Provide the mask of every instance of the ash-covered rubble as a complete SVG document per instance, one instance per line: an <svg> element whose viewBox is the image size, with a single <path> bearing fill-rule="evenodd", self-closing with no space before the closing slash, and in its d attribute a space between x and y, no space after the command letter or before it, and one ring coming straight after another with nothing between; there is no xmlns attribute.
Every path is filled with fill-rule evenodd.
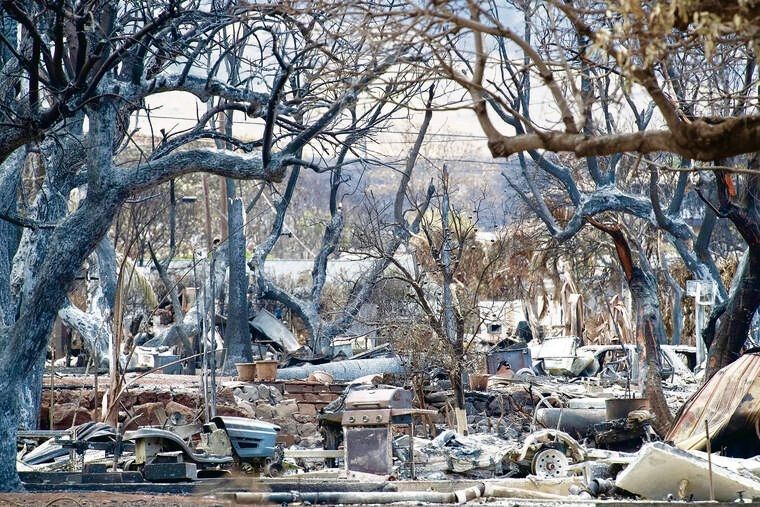
<svg viewBox="0 0 760 507"><path fill-rule="evenodd" d="M698 390L692 376L671 379L664 384L669 406L680 411L668 435L658 436L651 427L654 417L647 404L628 384L601 378L560 378L547 375L531 375L518 378L490 377L485 391L469 391L465 397L469 435L460 435L445 425L439 425L440 434L431 439L417 435L410 447L411 435L398 436L393 445L400 463L408 463L413 448L416 478L447 479L466 477L485 480L511 477L580 480L567 491L580 497L662 500L696 500L743 501L760 498L760 438L755 431L760 406L757 401L760 387L760 353L747 353L739 360L723 369ZM426 402L445 413L453 401L453 392L439 391L426 394ZM400 465L397 472L402 476L410 474L409 468Z"/></svg>
<svg viewBox="0 0 760 507"><path fill-rule="evenodd" d="M653 414L630 380L602 375L553 375L539 369L504 375L474 376L464 398L465 418L458 420L452 386L434 374L423 387L404 385L404 376L374 375L339 384L328 375L310 373L310 379L262 382L220 379L220 406L228 414L199 425L190 406L172 409L180 400L191 406L199 401L188 395L195 387L171 386L172 397L164 397L159 386L144 386L125 397L141 407L151 403L163 404L163 410L154 410L155 424L115 428L89 423L34 448L31 435L22 435L18 466L28 474L79 470L83 477L118 473L121 481L154 482L164 480L202 481L238 475L282 475L281 480L301 481L316 476L338 487L343 478L368 484L390 484L389 478L402 484L411 479L432 484L468 484L463 498L471 499L483 496L556 500L567 498L734 501L760 498L760 440L754 430L760 409L760 353L747 353L700 388L695 375L671 375L663 381L667 402L678 417L667 435L655 434ZM245 454L245 438L259 438L259 455ZM158 448L146 454L145 442L159 442ZM174 413L187 412L181 419Z"/></svg>

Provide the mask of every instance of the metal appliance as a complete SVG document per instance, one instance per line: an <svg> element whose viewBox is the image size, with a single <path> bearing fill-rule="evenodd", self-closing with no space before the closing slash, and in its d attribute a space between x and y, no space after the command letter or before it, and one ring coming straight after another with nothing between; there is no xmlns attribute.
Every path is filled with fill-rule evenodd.
<svg viewBox="0 0 760 507"><path fill-rule="evenodd" d="M409 425L412 421L412 414L418 411L412 408L412 391L396 388L385 389L362 390L349 392L345 400L345 409L342 416L342 424L344 433L345 463L346 470L384 475L392 473L392 425Z"/></svg>

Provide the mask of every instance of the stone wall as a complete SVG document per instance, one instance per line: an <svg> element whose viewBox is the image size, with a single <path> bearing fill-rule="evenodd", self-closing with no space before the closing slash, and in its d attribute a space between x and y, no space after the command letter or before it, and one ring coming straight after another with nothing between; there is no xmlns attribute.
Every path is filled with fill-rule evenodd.
<svg viewBox="0 0 760 507"><path fill-rule="evenodd" d="M317 426L317 415L324 406L338 397L346 386L339 384L327 385L313 382L297 381L262 383L228 381L220 385L217 394L217 415L254 418L279 425L281 429L279 440L287 446L308 439L306 443L317 444L321 442ZM141 426L161 426L165 424L186 424L199 420L203 410L203 403L198 385L181 384L176 385L146 386L131 389L122 395L120 421L133 420L126 429L131 430ZM75 387L63 385L56 386L53 429L62 429L98 419L100 410L96 408L94 390L90 387ZM42 396L40 429L49 429L50 389L45 389ZM105 386L101 385L98 394L98 404L102 403Z"/></svg>
<svg viewBox="0 0 760 507"><path fill-rule="evenodd" d="M312 382L290 381L270 383L250 383L236 382L234 387L229 383L238 406L244 407L258 419L274 423L281 427L280 440L286 445L300 443L302 439L320 440L317 425L317 415L322 408L339 396L345 386L341 384L332 384L328 385Z"/></svg>

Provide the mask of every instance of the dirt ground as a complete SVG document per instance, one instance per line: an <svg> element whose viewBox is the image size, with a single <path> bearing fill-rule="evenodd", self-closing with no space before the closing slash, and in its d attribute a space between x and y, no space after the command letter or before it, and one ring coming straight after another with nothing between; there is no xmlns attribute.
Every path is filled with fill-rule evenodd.
<svg viewBox="0 0 760 507"><path fill-rule="evenodd" d="M233 504L229 501L206 496L133 494L104 492L74 492L70 493L34 493L0 494L0 507L32 506L37 507L86 507L151 506L184 507L197 506L228 506Z"/></svg>

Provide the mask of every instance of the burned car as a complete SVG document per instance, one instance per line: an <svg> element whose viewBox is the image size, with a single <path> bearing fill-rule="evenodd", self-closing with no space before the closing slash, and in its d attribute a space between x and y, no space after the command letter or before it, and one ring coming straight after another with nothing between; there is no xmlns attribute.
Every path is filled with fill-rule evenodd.
<svg viewBox="0 0 760 507"><path fill-rule="evenodd" d="M580 345L580 338L573 336L546 337L541 343L532 342L529 347L531 353L534 371L540 375L567 376L592 376L597 369L593 352L584 350Z"/></svg>
<svg viewBox="0 0 760 507"><path fill-rule="evenodd" d="M639 352L635 344L580 345L580 339L572 336L546 337L542 343L530 343L529 348L533 371L539 375L588 377L600 377L612 380L637 382L639 375L638 369ZM696 363L696 347L681 345L660 345L660 377L667 379L677 376L693 380Z"/></svg>
<svg viewBox="0 0 760 507"><path fill-rule="evenodd" d="M592 363L593 367L583 372L585 376L597 376L614 380L629 380L635 383L639 378L639 351L635 345L629 344L611 344L609 345L590 345L578 348L578 354L584 357L591 356L595 359ZM660 377L666 380L677 375L691 377L693 373L689 365L696 363L696 348L687 346L660 345Z"/></svg>

